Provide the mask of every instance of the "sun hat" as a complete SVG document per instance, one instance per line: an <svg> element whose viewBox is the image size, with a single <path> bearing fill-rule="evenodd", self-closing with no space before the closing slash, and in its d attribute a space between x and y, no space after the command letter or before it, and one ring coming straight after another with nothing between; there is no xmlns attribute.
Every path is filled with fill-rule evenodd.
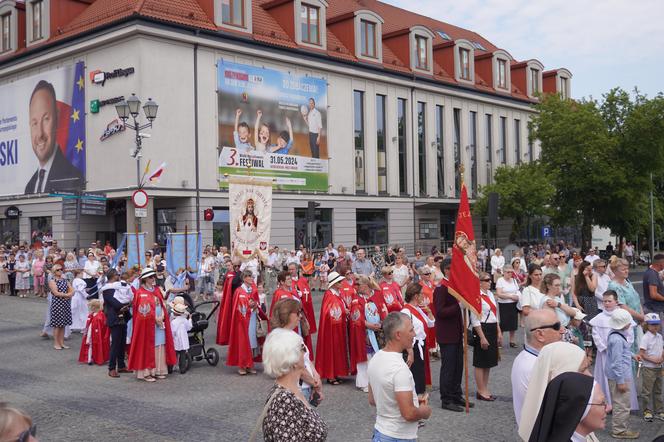
<svg viewBox="0 0 664 442"><path fill-rule="evenodd" d="M174 304L172 307L173 312L176 314L185 314L187 311L187 306L184 304L183 304L177 303L179 304Z"/></svg>
<svg viewBox="0 0 664 442"><path fill-rule="evenodd" d="M181 296L176 296L169 304L169 305L173 310L174 308L174 306L180 304L184 305L185 303L184 298Z"/></svg>
<svg viewBox="0 0 664 442"><path fill-rule="evenodd" d="M612 329L617 330L623 329L627 325L631 324L632 319L630 313L623 309L616 309L609 320L609 325Z"/></svg>
<svg viewBox="0 0 664 442"><path fill-rule="evenodd" d="M149 277L153 277L157 275L156 274L155 270L150 267L145 267L142 271L140 277L141 280L145 279Z"/></svg>
<svg viewBox="0 0 664 442"><path fill-rule="evenodd" d="M645 316L645 322L649 324L660 324L661 322L659 315L656 313L647 313Z"/></svg>
<svg viewBox="0 0 664 442"><path fill-rule="evenodd" d="M334 285L345 280L345 277L334 271L328 275L328 289L332 288Z"/></svg>

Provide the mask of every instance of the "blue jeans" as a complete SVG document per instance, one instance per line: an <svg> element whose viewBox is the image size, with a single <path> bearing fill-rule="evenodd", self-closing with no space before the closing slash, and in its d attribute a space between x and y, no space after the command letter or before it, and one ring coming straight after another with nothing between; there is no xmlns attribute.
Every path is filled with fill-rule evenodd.
<svg viewBox="0 0 664 442"><path fill-rule="evenodd" d="M418 440L416 439L400 439L391 437L383 434L374 428L373 439L372 437L372 442L415 442Z"/></svg>

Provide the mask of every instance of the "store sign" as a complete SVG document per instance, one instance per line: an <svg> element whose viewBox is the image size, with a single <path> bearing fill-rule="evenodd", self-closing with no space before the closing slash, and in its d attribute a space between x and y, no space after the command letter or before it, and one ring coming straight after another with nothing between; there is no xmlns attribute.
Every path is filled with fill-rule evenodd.
<svg viewBox="0 0 664 442"><path fill-rule="evenodd" d="M114 97L109 99L103 100L95 99L90 102L90 112L94 114L98 113L101 107L112 104L118 103L124 100L124 96Z"/></svg>
<svg viewBox="0 0 664 442"><path fill-rule="evenodd" d="M126 127L122 121L115 119L107 125L107 127L100 138L100 141L103 141L120 132L125 131Z"/></svg>
<svg viewBox="0 0 664 442"><path fill-rule="evenodd" d="M5 209L5 216L9 219L15 219L19 218L21 212L20 211L18 207L14 206L10 206Z"/></svg>
<svg viewBox="0 0 664 442"><path fill-rule="evenodd" d="M126 77L134 73L135 71L134 67L130 67L124 69L120 68L115 70L111 72L106 72L99 70L97 70L90 72L90 81L94 84L99 84L104 87L106 81L110 79L121 77Z"/></svg>

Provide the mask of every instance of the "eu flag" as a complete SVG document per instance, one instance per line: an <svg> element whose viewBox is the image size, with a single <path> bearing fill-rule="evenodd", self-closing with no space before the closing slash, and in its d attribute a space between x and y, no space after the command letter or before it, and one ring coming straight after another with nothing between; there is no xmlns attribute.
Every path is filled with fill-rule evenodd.
<svg viewBox="0 0 664 442"><path fill-rule="evenodd" d="M79 169L85 178L86 166L85 111L85 97L84 62L77 62L75 69L75 74L73 80L73 90L71 102L71 107L69 119L69 128L66 149L66 157L75 167Z"/></svg>

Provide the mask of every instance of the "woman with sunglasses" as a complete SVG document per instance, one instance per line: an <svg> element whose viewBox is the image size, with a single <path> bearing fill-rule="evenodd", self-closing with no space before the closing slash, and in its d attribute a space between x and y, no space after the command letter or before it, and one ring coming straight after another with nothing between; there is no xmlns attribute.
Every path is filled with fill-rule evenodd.
<svg viewBox="0 0 664 442"><path fill-rule="evenodd" d="M382 278L379 283L380 288L384 299L384 303L387 308L388 312L399 311L403 308L403 301L399 284L393 280L393 267L385 266L382 270Z"/></svg>
<svg viewBox="0 0 664 442"><path fill-rule="evenodd" d="M63 270L61 265L56 265L52 268L54 274L48 285L52 297L50 305L50 326L53 327L54 347L57 351L70 348L64 344L65 331L65 327L72 325L71 302L74 292L74 290L64 276Z"/></svg>
<svg viewBox="0 0 664 442"><path fill-rule="evenodd" d="M27 413L20 409L12 406L6 403L0 403L0 441L23 442L38 442L36 435L36 425L34 425L32 419Z"/></svg>
<svg viewBox="0 0 664 442"><path fill-rule="evenodd" d="M295 290L291 274L289 270L286 270L279 273L277 277L278 287L274 292L270 309L270 317L272 318L274 314L274 307L281 299L292 299L299 303L302 310L304 307L302 300ZM300 334L308 348L308 356L313 359L313 345L311 335L311 326L305 314L300 320L300 322L294 330Z"/></svg>
<svg viewBox="0 0 664 442"><path fill-rule="evenodd" d="M509 346L516 349L515 336L515 332L518 328L518 313L517 304L520 298L519 286L517 281L513 278L514 271L511 265L505 265L502 271L502 275L496 283L496 294L498 299L500 327L503 332L509 332Z"/></svg>
<svg viewBox="0 0 664 442"><path fill-rule="evenodd" d="M477 389L476 396L478 400L487 401L495 401L496 397L491 394L489 388L489 379L490 369L498 365L498 342L502 341L502 332L498 323L498 315L496 302L493 294L490 290L491 282L491 278L489 274L485 272L481 272L479 276L480 282L480 294L482 301L482 306L481 317L471 313L471 325L479 338L479 342L475 345L473 353L473 365L475 368L475 377Z"/></svg>

